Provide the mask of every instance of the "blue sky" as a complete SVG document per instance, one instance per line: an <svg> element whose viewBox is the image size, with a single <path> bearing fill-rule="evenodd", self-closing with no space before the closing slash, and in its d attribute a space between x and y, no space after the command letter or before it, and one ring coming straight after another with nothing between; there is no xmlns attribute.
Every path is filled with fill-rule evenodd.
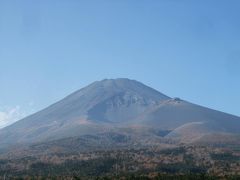
<svg viewBox="0 0 240 180"><path fill-rule="evenodd" d="M108 78L126 77L140 81L172 97L178 97L202 105L240 116L239 104L240 100L240 17L240 0L204 0L200 1L188 0L123 0L119 1L107 0L43 0L39 1L25 0L0 0L0 122L11 122L45 107L59 100L70 93L87 85L93 81Z"/></svg>

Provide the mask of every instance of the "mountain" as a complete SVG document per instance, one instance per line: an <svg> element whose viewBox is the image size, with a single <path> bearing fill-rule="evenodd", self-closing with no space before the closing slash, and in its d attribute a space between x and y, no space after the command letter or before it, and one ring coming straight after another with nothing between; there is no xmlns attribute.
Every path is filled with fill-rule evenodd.
<svg viewBox="0 0 240 180"><path fill-rule="evenodd" d="M177 138L186 142L192 142L206 135L217 133L240 134L240 118L236 116L213 110L190 103L179 98L171 98L141 83L134 80L124 79L108 79L95 82L84 88L68 96L62 100L50 106L43 110L21 120L1 130L0 131L0 147L11 145L15 145L19 143L32 143L43 142L78 136L91 135L107 132L122 132L127 131L132 133L136 131L145 132L148 128L153 134L156 132L170 132L164 138Z"/></svg>
<svg viewBox="0 0 240 180"><path fill-rule="evenodd" d="M53 139L79 135L95 133L110 128L115 125L128 123L138 115L152 108L161 102L170 98L136 81L125 79L118 79L116 80L109 80L97 81L82 89L68 96L62 100L37 113L30 116L10 126L5 128L0 131L0 140L1 144L13 144L17 142L21 143L26 142L34 142L48 139Z"/></svg>

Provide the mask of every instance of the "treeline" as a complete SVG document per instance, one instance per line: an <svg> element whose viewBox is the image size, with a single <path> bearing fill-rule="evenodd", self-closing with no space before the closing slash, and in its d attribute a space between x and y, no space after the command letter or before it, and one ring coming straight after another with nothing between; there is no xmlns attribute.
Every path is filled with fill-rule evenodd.
<svg viewBox="0 0 240 180"><path fill-rule="evenodd" d="M32 156L17 159L5 160L0 160L0 179L12 179L21 177L25 179L60 179L64 177L63 179L100 179L122 179L181 179L214 179L214 176L206 175L209 173L212 175L221 176L235 174L239 174L239 157L236 153L232 153L219 149L215 150L192 147L175 147L177 148L163 149L144 148L138 149L128 149L104 151L97 151L75 154L62 154L51 156L32 157ZM240 179L238 176L227 176L227 179Z"/></svg>
<svg viewBox="0 0 240 180"><path fill-rule="evenodd" d="M86 177L82 176L21 176L23 177L17 176L9 176L1 177L0 175L0 179L4 179L23 180L121 180L169 180L217 180L222 179L235 180L239 180L240 176L228 176L222 177L212 176L204 174L192 174L178 175L160 174L154 175L156 176L147 175L125 174L127 175L109 176L99 176L95 177L91 176Z"/></svg>

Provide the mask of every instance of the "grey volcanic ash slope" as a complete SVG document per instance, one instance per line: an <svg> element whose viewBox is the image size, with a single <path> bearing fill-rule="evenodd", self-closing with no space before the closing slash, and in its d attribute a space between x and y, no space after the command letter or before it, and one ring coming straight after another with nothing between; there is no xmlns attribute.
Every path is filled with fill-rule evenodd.
<svg viewBox="0 0 240 180"><path fill-rule="evenodd" d="M1 130L0 133L0 146L9 144L22 143L24 142L29 143L82 135L91 134L109 131L113 131L120 127L125 127L129 128L138 126L173 131L167 136L172 137L183 137L188 139L200 137L206 134L217 133L240 133L240 118L238 117L195 105L179 99L173 99L159 92L136 81L127 79L117 79L113 80L105 80L96 82L74 93L69 96L45 109Z"/></svg>
<svg viewBox="0 0 240 180"><path fill-rule="evenodd" d="M73 136L101 131L111 128L112 125L129 123L132 119L157 105L157 104L170 98L136 81L125 79L118 79L114 80L105 80L96 82L74 93L69 96L45 109L14 124L0 131L0 142L3 143L28 142L33 142L48 139L54 139L69 136Z"/></svg>

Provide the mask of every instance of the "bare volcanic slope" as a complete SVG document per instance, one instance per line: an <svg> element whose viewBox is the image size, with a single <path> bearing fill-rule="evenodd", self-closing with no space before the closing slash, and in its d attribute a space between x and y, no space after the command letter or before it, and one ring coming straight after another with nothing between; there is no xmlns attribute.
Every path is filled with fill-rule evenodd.
<svg viewBox="0 0 240 180"><path fill-rule="evenodd" d="M108 79L110 80L97 81L82 89L72 94L60 101L37 113L30 116L10 126L5 128L0 131L0 144L10 144L18 142L34 142L49 139L57 139L65 137L96 133L100 131L104 131L116 125L130 123L132 119L136 118L137 116L154 107L163 101L170 99L170 98L163 94L134 80L124 79L118 79L114 80Z"/></svg>
<svg viewBox="0 0 240 180"><path fill-rule="evenodd" d="M171 98L159 92L136 81L127 79L107 79L109 80L98 81L72 94L60 101L39 112L19 121L12 125L1 130L0 133L0 146L11 145L19 143L29 143L54 140L70 137L116 131L119 131L119 128L145 128L172 131L166 136L170 138L182 138L187 141L192 142L208 134L217 133L240 134L240 118L236 116L231 115L196 105L177 98Z"/></svg>
<svg viewBox="0 0 240 180"><path fill-rule="evenodd" d="M142 124L149 125L156 127L160 127L164 129L172 130L172 132L167 135L167 137L178 138L185 142L192 142L197 140L203 136L208 134L217 133L227 133L240 134L240 118L236 116L225 113L207 108L194 104L185 101L178 98L167 100L161 103L146 113L141 117L136 120Z"/></svg>

